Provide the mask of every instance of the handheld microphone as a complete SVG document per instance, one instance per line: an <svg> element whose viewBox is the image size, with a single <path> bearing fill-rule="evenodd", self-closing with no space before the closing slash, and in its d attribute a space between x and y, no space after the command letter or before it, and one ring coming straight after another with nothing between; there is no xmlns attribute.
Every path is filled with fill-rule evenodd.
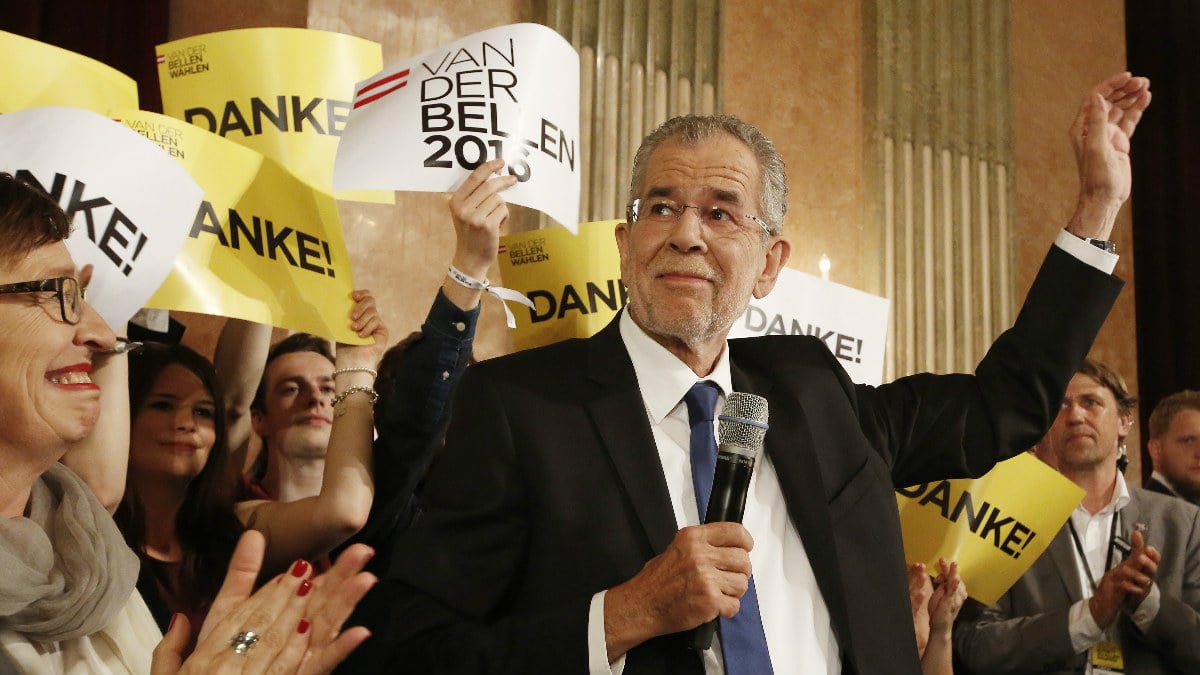
<svg viewBox="0 0 1200 675"><path fill-rule="evenodd" d="M718 436L719 444L715 467L713 486L703 522L741 522L755 462L762 449L764 436L768 428L768 404L764 397L742 392L733 392L728 395L718 421ZM709 649L718 623L715 619L694 629L691 636L691 647L698 650Z"/></svg>

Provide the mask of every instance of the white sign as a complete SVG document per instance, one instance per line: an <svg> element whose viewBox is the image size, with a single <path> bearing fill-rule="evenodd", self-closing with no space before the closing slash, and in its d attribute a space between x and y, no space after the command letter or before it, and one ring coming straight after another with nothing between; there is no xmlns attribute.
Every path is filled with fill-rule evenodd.
<svg viewBox="0 0 1200 675"><path fill-rule="evenodd" d="M888 318L890 302L885 298L873 295L788 268L784 268L773 291L762 299L753 299L745 314L733 325L728 337L733 338L768 335L813 335L822 340L857 384L881 385L883 373Z"/></svg>
<svg viewBox="0 0 1200 675"><path fill-rule="evenodd" d="M505 171L521 181L504 193L507 201L540 210L573 232L577 232L582 161L579 151L579 59L571 45L551 28L536 24L514 24L480 32L391 67L357 85L352 110L338 146L334 170L335 190L368 189L445 192L454 191L471 171L481 163L501 156L508 162Z"/></svg>
<svg viewBox="0 0 1200 675"><path fill-rule="evenodd" d="M114 331L124 331L125 323L159 287L171 269L196 214L204 193L178 162L152 142L122 124L95 113L76 108L41 107L0 115L0 169L41 186L63 209L75 228L66 243L76 265L93 264L95 269L88 290L88 301Z"/></svg>

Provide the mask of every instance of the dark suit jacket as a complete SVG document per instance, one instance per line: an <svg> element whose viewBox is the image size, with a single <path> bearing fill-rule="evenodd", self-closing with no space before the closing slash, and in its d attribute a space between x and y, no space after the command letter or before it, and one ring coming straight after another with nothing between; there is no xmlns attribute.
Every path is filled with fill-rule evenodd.
<svg viewBox="0 0 1200 675"><path fill-rule="evenodd" d="M1153 477L1150 477L1143 487L1150 491L1178 498L1200 507L1200 500L1190 500L1177 494L1166 485Z"/></svg>
<svg viewBox="0 0 1200 675"><path fill-rule="evenodd" d="M397 667L416 673L587 673L587 611L592 594L628 580L672 541L677 525L632 366L615 322L590 340L574 340L477 364L468 370L457 394L445 452L429 476L422 517L397 544L392 574L409 589L394 609L392 635ZM918 672L894 487L986 472L996 461L1034 445L1059 409L1065 388L1119 291L1120 282L1053 248L1014 327L999 338L974 375L917 375L877 388L854 385L822 342L812 337L782 336L729 341L733 387L768 398L771 424L764 450L776 466L789 514L802 539L830 614L846 673L899 675ZM624 673L702 673L700 660L674 635L646 642L629 652Z"/></svg>
<svg viewBox="0 0 1200 675"><path fill-rule="evenodd" d="M1174 492L1167 486L1153 477L1150 477L1143 487L1150 491L1171 496L1174 496Z"/></svg>
<svg viewBox="0 0 1200 675"><path fill-rule="evenodd" d="M1088 652L1074 654L1068 632L1068 613L1071 605L1083 597L1073 541L1065 524L1040 558L995 605L984 610L978 618L960 621L955 630L955 653L972 675L1015 674L1054 674L1083 673ZM1155 579L1161 594L1160 612L1144 635L1129 618L1119 619L1119 631L1128 675L1194 674L1200 671L1200 510L1186 502L1130 486L1131 500L1121 512L1122 530L1127 540L1134 523L1148 523L1147 543L1159 549L1162 557Z"/></svg>

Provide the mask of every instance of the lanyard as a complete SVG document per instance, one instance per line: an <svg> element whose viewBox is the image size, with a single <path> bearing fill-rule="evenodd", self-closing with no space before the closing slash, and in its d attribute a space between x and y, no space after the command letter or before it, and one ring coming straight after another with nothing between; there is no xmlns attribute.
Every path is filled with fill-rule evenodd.
<svg viewBox="0 0 1200 675"><path fill-rule="evenodd" d="M1084 551L1081 541L1070 517L1069 516L1067 522L1076 549L1082 561L1085 572L1093 593L1097 590L1097 584L1093 576L1089 560ZM1104 568L1106 572L1111 568L1114 554L1114 542L1121 512L1117 511L1113 514Z"/></svg>

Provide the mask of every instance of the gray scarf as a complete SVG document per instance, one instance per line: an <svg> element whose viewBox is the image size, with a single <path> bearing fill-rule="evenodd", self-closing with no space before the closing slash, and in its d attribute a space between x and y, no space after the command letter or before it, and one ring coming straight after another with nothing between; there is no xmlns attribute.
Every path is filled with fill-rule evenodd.
<svg viewBox="0 0 1200 675"><path fill-rule="evenodd" d="M0 518L0 627L13 630L34 641L55 642L89 635L104 628L129 601L134 589L138 572L138 558L127 546L111 517L82 480L63 465L55 464L33 484L28 517Z"/></svg>

